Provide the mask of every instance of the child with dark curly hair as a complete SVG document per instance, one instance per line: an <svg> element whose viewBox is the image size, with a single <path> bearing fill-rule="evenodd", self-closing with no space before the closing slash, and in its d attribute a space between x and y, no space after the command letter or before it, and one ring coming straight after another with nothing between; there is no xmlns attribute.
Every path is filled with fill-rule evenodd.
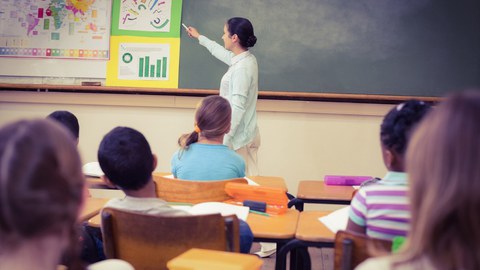
<svg viewBox="0 0 480 270"><path fill-rule="evenodd" d="M413 130L430 108L430 106L421 101L411 100L400 104L390 110L384 118L381 126L380 137L383 160L388 172L380 181L363 187L357 192L352 200L349 215L347 230L365 234L370 237L382 239L391 240L397 236L406 236L409 228L410 214L407 192L408 191L407 176L405 172L405 154L410 136Z"/></svg>

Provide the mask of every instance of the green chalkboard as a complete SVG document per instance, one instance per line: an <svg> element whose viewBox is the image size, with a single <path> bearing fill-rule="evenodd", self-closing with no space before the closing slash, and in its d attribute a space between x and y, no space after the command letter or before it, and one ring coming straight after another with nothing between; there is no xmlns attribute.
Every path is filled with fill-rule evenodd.
<svg viewBox="0 0 480 270"><path fill-rule="evenodd" d="M259 77L260 90L265 91L392 95L411 96L440 96L450 91L480 85L480 1L475 0L261 0L183 0L182 22L195 27L204 35L222 44L223 25L228 18L236 16L247 17L252 21L258 41L251 51L257 58L260 72ZM181 32L180 75L179 88L196 89L218 89L221 78L228 67L213 57L194 39L189 38L183 28Z"/></svg>

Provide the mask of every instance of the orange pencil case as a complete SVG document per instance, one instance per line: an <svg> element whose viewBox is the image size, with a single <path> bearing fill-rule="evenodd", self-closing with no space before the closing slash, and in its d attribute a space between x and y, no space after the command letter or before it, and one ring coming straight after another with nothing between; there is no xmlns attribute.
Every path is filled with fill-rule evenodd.
<svg viewBox="0 0 480 270"><path fill-rule="evenodd" d="M262 202L266 203L266 212L270 214L282 214L286 212L288 208L288 199L284 189L271 187L249 185L237 183L226 183L225 190L228 195L232 197L234 202L242 202L246 200Z"/></svg>

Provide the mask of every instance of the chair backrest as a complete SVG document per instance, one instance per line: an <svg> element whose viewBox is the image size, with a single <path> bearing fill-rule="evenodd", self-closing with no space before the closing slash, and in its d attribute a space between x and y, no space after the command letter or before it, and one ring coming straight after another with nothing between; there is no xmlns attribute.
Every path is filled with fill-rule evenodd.
<svg viewBox="0 0 480 270"><path fill-rule="evenodd" d="M372 238L365 235L341 230L336 233L334 247L334 270L349 270L353 269L362 262L370 257L382 256L391 253L392 241Z"/></svg>
<svg viewBox="0 0 480 270"><path fill-rule="evenodd" d="M222 202L232 198L225 192L225 185L228 183L243 183L247 184L247 180L243 178L238 178L214 181L198 181L174 179L156 175L153 176L156 186L156 193L158 197L168 202L198 203L203 202L211 202L213 201Z"/></svg>
<svg viewBox="0 0 480 270"><path fill-rule="evenodd" d="M103 208L102 213L102 232L105 254L109 258L115 258L124 260L132 264L135 269L166 269L166 263L171 259L192 248L198 248L239 252L239 228L237 216L222 217L220 214L176 216L158 216L143 214L108 208Z"/></svg>

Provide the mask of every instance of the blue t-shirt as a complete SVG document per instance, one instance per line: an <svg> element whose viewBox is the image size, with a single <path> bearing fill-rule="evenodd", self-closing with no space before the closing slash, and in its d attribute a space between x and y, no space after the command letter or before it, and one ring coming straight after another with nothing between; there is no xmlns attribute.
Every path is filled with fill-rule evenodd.
<svg viewBox="0 0 480 270"><path fill-rule="evenodd" d="M218 145L194 143L185 150L180 149L174 154L171 161L172 173L175 178L187 180L221 180L234 178L245 177L245 162L242 157L225 145Z"/></svg>

